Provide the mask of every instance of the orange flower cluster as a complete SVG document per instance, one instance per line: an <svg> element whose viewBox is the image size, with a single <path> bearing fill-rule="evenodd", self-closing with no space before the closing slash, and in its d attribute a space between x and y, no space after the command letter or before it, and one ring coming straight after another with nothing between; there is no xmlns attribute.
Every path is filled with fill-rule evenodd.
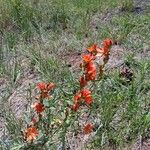
<svg viewBox="0 0 150 150"><path fill-rule="evenodd" d="M38 114L42 113L45 109L44 105L41 103L35 102L35 103L31 105L31 108L35 109L35 110Z"/></svg>
<svg viewBox="0 0 150 150"><path fill-rule="evenodd" d="M80 83L80 91L79 91L75 94L73 102L75 104L70 108L74 111L77 111L82 103L84 103L88 106L90 106L92 104L93 100L91 95L91 91L85 88L85 86L87 86L89 81L93 81L96 79L97 71L96 67L94 63L97 58L100 59L102 59L103 63L101 64L99 64L99 76L102 77L103 73L103 69L109 58L110 47L112 46L113 42L111 39L105 39L103 42L103 46L101 49L97 44L93 44L91 47L87 48L88 54L83 55L83 60L81 64L80 62L80 67L81 67L83 71L83 75L81 76L79 81ZM91 133L93 129L93 125L89 123L84 128L84 133L87 134Z"/></svg>
<svg viewBox="0 0 150 150"><path fill-rule="evenodd" d="M103 42L103 46L102 48L98 47L98 45L97 44L93 44L91 47L87 48L88 54L83 55L83 60L80 64L80 68L81 67L83 71L83 75L81 76L79 81L80 83L80 91L78 91L74 98L74 102L73 100L74 105L70 107L73 109L71 110L77 111L79 109L81 102L85 101L86 105L90 105L93 101L92 98L91 93L92 92L87 89L84 89L86 85L87 85L89 81L94 81L96 78L97 71L96 66L94 63L94 62L99 56L104 58L103 59L104 64L103 64L99 66L99 72L101 77L103 74L103 70L104 66L107 62L109 58L109 54L110 48L113 43L111 39L105 39ZM88 94L89 93L86 97L83 93L84 93L85 90Z"/></svg>
<svg viewBox="0 0 150 150"><path fill-rule="evenodd" d="M97 46L99 45L95 44L90 47L86 49L88 50L88 51L94 55L98 55L107 57L109 54L110 48L113 44L113 41L110 39L105 39L103 42L103 47L101 48Z"/></svg>
<svg viewBox="0 0 150 150"><path fill-rule="evenodd" d="M38 82L37 87L40 91L40 95L36 98L38 101L31 105L31 109L32 107L38 115L39 118L37 120L36 118L32 118L31 124L30 127L28 127L25 131L24 135L27 142L31 142L31 141L35 140L38 135L39 132L38 131L36 125L37 127L38 120L40 120L41 116L42 116L41 114L45 109L45 105L44 107L43 100L46 98L51 98L50 93L50 92L55 86L55 84L53 83L47 83L49 84L42 82L40 83L39 84Z"/></svg>
<svg viewBox="0 0 150 150"><path fill-rule="evenodd" d="M79 81L80 86L80 90L74 95L73 101L73 105L70 107L72 111L76 112L80 107L83 104L89 107L93 102L92 93L86 86L88 86L89 82L93 81L96 79L97 73L97 69L95 63L96 60L98 59L102 59L103 63L104 64L99 64L99 74L101 78L103 74L103 69L109 58L110 48L112 46L113 42L111 39L105 39L103 42L103 46L101 49L97 44L93 44L91 47L87 48L88 54L83 55L82 60L82 64L81 62L80 66L82 69L83 73ZM37 88L39 89L40 93L40 95L35 99L39 100L30 106L34 109L38 116L38 118L34 118L34 116L31 121L32 124L25 130L24 135L25 138L27 142L31 142L36 139L39 133L38 128L37 130L38 124L38 123L41 119L42 115L41 113L45 110L45 105L44 107L43 101L46 97L46 99L51 99L50 92L55 86L55 84L53 83L46 83L42 82L37 84ZM83 129L84 134L90 134L93 130L94 127L92 123L89 123L85 125Z"/></svg>
<svg viewBox="0 0 150 150"><path fill-rule="evenodd" d="M39 133L36 127L34 126L30 127L25 130L24 136L27 142L31 142L36 139Z"/></svg>
<svg viewBox="0 0 150 150"><path fill-rule="evenodd" d="M91 91L87 89L82 89L79 93L74 96L74 101L75 103L79 103L82 102L83 99L87 105L89 105L93 102L91 94Z"/></svg>
<svg viewBox="0 0 150 150"><path fill-rule="evenodd" d="M84 89L82 90L77 93L76 94L74 97L74 101L73 99L74 104L75 105L71 106L71 108L73 111L77 111L82 103L84 103L88 106L91 105L91 104L93 101L91 94L91 91L87 89Z"/></svg>
<svg viewBox="0 0 150 150"><path fill-rule="evenodd" d="M101 59L102 63L100 64L99 65L99 77L101 78L103 76L103 72L105 64L107 63L109 59L110 49L113 44L113 41L110 39L105 39L103 42L103 47L101 48L96 44L93 45L87 49L89 53L90 51L91 55L95 56L98 61L100 61Z"/></svg>
<svg viewBox="0 0 150 150"><path fill-rule="evenodd" d="M43 82L39 82L41 83L37 84L37 87L40 91L41 92L39 97L38 98L38 99L43 100L45 98L50 98L49 93L55 86L55 84L53 83L48 83L48 84Z"/></svg>
<svg viewBox="0 0 150 150"><path fill-rule="evenodd" d="M47 83L49 84L42 82L41 82L37 84L37 87L40 91L40 96L35 99L37 99L41 102L36 102L30 106L35 109L35 110L38 114L42 113L45 109L45 108L43 104L43 99L47 98L51 98L50 94L49 93L55 86L55 84L53 83Z"/></svg>
<svg viewBox="0 0 150 150"><path fill-rule="evenodd" d="M83 63L80 64L80 67L83 68L84 73L83 74L80 79L80 85L82 88L86 86L89 81L91 81L95 80L96 76L96 67L93 62L93 61L95 58L95 56L91 54L87 54L83 55Z"/></svg>

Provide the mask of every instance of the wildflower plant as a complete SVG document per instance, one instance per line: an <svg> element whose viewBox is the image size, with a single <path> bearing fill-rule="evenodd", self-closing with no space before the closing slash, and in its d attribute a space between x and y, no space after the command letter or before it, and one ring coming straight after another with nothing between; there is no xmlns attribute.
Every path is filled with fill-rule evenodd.
<svg viewBox="0 0 150 150"><path fill-rule="evenodd" d="M87 48L87 54L82 55L82 61L80 64L81 72L81 76L78 81L79 87L76 91L72 96L72 102L61 100L61 97L64 98L66 97L60 95L58 101L58 97L52 95L52 91L55 91L55 87L57 90L57 84L51 83L47 83L41 82L37 84L37 88L39 93L35 98L35 103L31 104L31 108L33 112L31 116L31 120L26 126L23 132L24 141L26 144L26 146L32 147L36 142L41 144L40 140L43 140L42 145L46 145L54 142L56 144L55 138L57 137L60 141L62 145L62 149L66 147L68 133L71 129L73 127L80 131L81 133L86 134L91 134L94 130L94 122L86 121L84 125L80 126L80 117L85 113L91 115L92 111L95 101L93 97L94 93L94 87L96 82L101 80L103 76L105 64L108 62L109 56L109 52L110 48L113 43L111 39L107 39L103 41L103 47L101 48L96 44L92 45L91 47ZM62 91L60 94L64 94ZM88 116L87 119L88 121Z"/></svg>
<svg viewBox="0 0 150 150"><path fill-rule="evenodd" d="M114 144L121 143L124 139L124 135L127 136L130 132L126 133L126 126L128 121L124 122L122 120L131 119L136 112L135 112L134 108L132 113L130 110L134 104L138 107L135 109L140 109L136 101L131 101L127 105L124 99L132 98L125 94L126 92L122 86L118 83L122 91L118 93L118 90L113 87L114 82L110 79L105 77L105 67L109 59L111 46L115 43L110 39L105 39L103 42L101 48L98 44L94 44L87 48L86 53L82 55L82 60L79 66L81 70L80 74L74 86L74 90L73 93L71 88L66 90L66 85L57 85L57 83L49 83L41 82L37 84L36 89L39 92L32 99L33 103L31 105L31 113L27 114L28 120L24 125L22 132L21 149L41 149L39 148L47 149L58 149L59 146L62 149L66 149L69 145L69 138L72 134L76 135L80 135L89 136L89 143L91 143L90 148L94 147L102 147L107 143L111 143L112 140ZM125 111L120 110L122 107L122 105L126 105ZM122 123L125 124L122 131ZM106 92L106 86L109 87ZM134 84L129 88L133 88ZM118 114L121 114L121 119L120 117ZM85 147L89 147L86 144ZM121 139L120 141L117 139Z"/></svg>

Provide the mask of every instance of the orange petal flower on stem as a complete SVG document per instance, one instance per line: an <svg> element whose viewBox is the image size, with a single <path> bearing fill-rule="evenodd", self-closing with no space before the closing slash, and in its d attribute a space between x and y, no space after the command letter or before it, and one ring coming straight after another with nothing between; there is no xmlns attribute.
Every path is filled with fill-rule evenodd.
<svg viewBox="0 0 150 150"><path fill-rule="evenodd" d="M87 89L84 89L80 92L82 93L82 97L85 99L85 103L88 105L90 105L93 101L91 94L91 91Z"/></svg>
<svg viewBox="0 0 150 150"><path fill-rule="evenodd" d="M91 134L89 133L93 132L93 128L94 128L92 124L90 123L89 123L85 125L83 129L84 134Z"/></svg>
<svg viewBox="0 0 150 150"><path fill-rule="evenodd" d="M94 59L94 58L95 57L90 54L86 54L84 55L83 56L83 60L87 63L88 63Z"/></svg>
<svg viewBox="0 0 150 150"><path fill-rule="evenodd" d="M104 56L108 56L110 51L110 47L112 46L113 42L111 39L105 39L103 42L103 48L97 48L97 52L96 56L100 56L100 57Z"/></svg>
<svg viewBox="0 0 150 150"><path fill-rule="evenodd" d="M78 93L74 96L74 102L76 103L77 102L81 102L81 97L82 99L81 94L80 92Z"/></svg>
<svg viewBox="0 0 150 150"><path fill-rule="evenodd" d="M96 69L95 71L91 71L87 73L86 74L86 80L89 81L95 80L96 76Z"/></svg>
<svg viewBox="0 0 150 150"><path fill-rule="evenodd" d="M95 80L96 76L96 67L93 63L89 62L91 63L88 63L86 69L86 73L85 71L86 75L85 73L86 79L87 81L94 80Z"/></svg>
<svg viewBox="0 0 150 150"><path fill-rule="evenodd" d="M91 91L87 89L83 89L81 92L83 97L86 97L91 94Z"/></svg>
<svg viewBox="0 0 150 150"><path fill-rule="evenodd" d="M37 88L41 91L40 96L39 98L36 98L41 100L45 98L50 98L49 93L49 91L53 89L55 86L55 84L53 83L47 83L49 84L42 82L41 82L37 84Z"/></svg>
<svg viewBox="0 0 150 150"><path fill-rule="evenodd" d="M43 92L47 91L47 92L51 90L51 89L55 87L55 84L53 83L47 83L49 84L42 82L41 82L37 84L37 88L41 91Z"/></svg>
<svg viewBox="0 0 150 150"><path fill-rule="evenodd" d="M30 106L33 108L34 108L37 113L42 113L45 109L44 105L42 103L38 103L36 102Z"/></svg>
<svg viewBox="0 0 150 150"><path fill-rule="evenodd" d="M37 88L42 91L43 91L47 89L47 84L43 82L41 82L37 84Z"/></svg>
<svg viewBox="0 0 150 150"><path fill-rule="evenodd" d="M110 50L108 47L106 47L99 49L99 50L96 56L99 56L108 55Z"/></svg>
<svg viewBox="0 0 150 150"><path fill-rule="evenodd" d="M110 48L112 46L113 42L111 39L105 39L103 42L103 47L106 48Z"/></svg>
<svg viewBox="0 0 150 150"><path fill-rule="evenodd" d="M31 127L30 127L25 130L25 139L29 142L30 142L36 139L39 133L35 126Z"/></svg>
<svg viewBox="0 0 150 150"><path fill-rule="evenodd" d="M85 97L85 103L88 105L90 105L93 101L92 97L93 96L89 95Z"/></svg>
<svg viewBox="0 0 150 150"><path fill-rule="evenodd" d="M89 72L91 71L92 73L95 69L96 71L96 66L91 62L87 64L86 67L86 71Z"/></svg>
<svg viewBox="0 0 150 150"><path fill-rule="evenodd" d="M94 44L88 48L86 49L90 52L92 52L96 51L97 47L97 44Z"/></svg>

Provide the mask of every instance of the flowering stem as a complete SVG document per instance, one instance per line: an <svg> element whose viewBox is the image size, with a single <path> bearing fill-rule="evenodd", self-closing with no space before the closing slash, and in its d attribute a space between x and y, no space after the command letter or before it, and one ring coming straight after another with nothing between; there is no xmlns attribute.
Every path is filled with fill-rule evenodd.
<svg viewBox="0 0 150 150"><path fill-rule="evenodd" d="M66 115L66 118L64 120L64 129L62 135L62 150L65 150L66 148L66 134L68 125L67 125L66 121L68 117L68 115Z"/></svg>

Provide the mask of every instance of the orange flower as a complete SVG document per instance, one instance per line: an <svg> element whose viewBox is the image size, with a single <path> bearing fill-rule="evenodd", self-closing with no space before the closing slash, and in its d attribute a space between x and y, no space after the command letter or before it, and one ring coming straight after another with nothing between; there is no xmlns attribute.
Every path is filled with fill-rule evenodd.
<svg viewBox="0 0 150 150"><path fill-rule="evenodd" d="M94 59L94 57L90 54L85 54L84 56L83 54L83 60L86 62L84 63L88 63Z"/></svg>
<svg viewBox="0 0 150 150"><path fill-rule="evenodd" d="M83 97L86 97L91 94L91 91L87 89L83 89L81 92Z"/></svg>
<svg viewBox="0 0 150 150"><path fill-rule="evenodd" d="M95 80L96 76L96 66L91 62L87 64L86 69L86 73L85 71L86 75L85 73L86 79L87 81L94 80Z"/></svg>
<svg viewBox="0 0 150 150"><path fill-rule="evenodd" d="M90 52L95 52L97 48L97 44L94 44L88 48L86 49Z"/></svg>
<svg viewBox="0 0 150 150"><path fill-rule="evenodd" d="M43 100L41 99L47 98L51 97L49 95L49 91L52 90L53 87L54 89L55 85L54 83L47 83L49 84L42 82L41 82L37 84L37 88L41 91L40 96L38 99Z"/></svg>
<svg viewBox="0 0 150 150"><path fill-rule="evenodd" d="M54 83L47 83L49 84L42 82L41 82L37 84L38 89L42 91L43 92L49 91L56 86L55 85Z"/></svg>
<svg viewBox="0 0 150 150"><path fill-rule="evenodd" d="M42 91L46 90L47 88L47 84L43 82L41 82L37 84L38 89Z"/></svg>
<svg viewBox="0 0 150 150"><path fill-rule="evenodd" d="M93 96L89 95L85 97L85 103L88 105L90 105L93 101L92 97Z"/></svg>
<svg viewBox="0 0 150 150"><path fill-rule="evenodd" d="M108 57L110 50L111 45L112 47L113 41L110 39L105 39L103 42L103 48L97 48L97 52L96 56L98 56L102 57L103 56Z"/></svg>
<svg viewBox="0 0 150 150"><path fill-rule="evenodd" d="M39 133L35 126L31 127L30 127L25 130L25 139L29 142L30 142L36 139Z"/></svg>
<svg viewBox="0 0 150 150"><path fill-rule="evenodd" d="M34 108L37 113L42 113L45 109L44 105L42 103L38 103L36 102L30 106L33 108Z"/></svg>
<svg viewBox="0 0 150 150"><path fill-rule="evenodd" d="M86 73L86 80L89 81L95 80L96 76L96 70L91 72Z"/></svg>
<svg viewBox="0 0 150 150"><path fill-rule="evenodd" d="M111 39L105 39L103 42L103 46L104 48L108 48L108 49L112 46L113 42Z"/></svg>
<svg viewBox="0 0 150 150"><path fill-rule="evenodd" d="M80 87L83 87L87 85L87 81L86 81L84 76L83 75L80 79Z"/></svg>
<svg viewBox="0 0 150 150"><path fill-rule="evenodd" d="M82 99L81 94L79 91L74 97L74 102L76 103L77 102L81 102L81 97Z"/></svg>
<svg viewBox="0 0 150 150"><path fill-rule="evenodd" d="M89 123L85 125L83 129L84 134L91 134L89 133L93 132L93 128L94 128L92 124L90 123Z"/></svg>
<svg viewBox="0 0 150 150"><path fill-rule="evenodd" d="M91 72L94 70L96 70L96 66L91 62L87 64L86 67L86 71L88 72L92 71Z"/></svg>
<svg viewBox="0 0 150 150"><path fill-rule="evenodd" d="M91 91L87 89L84 89L80 92L82 93L82 97L85 99L85 103L88 105L90 105L93 101L91 94Z"/></svg>
<svg viewBox="0 0 150 150"><path fill-rule="evenodd" d="M110 49L106 47L99 49L98 53L96 54L97 58L99 55L100 57L104 56L108 56L110 51Z"/></svg>

